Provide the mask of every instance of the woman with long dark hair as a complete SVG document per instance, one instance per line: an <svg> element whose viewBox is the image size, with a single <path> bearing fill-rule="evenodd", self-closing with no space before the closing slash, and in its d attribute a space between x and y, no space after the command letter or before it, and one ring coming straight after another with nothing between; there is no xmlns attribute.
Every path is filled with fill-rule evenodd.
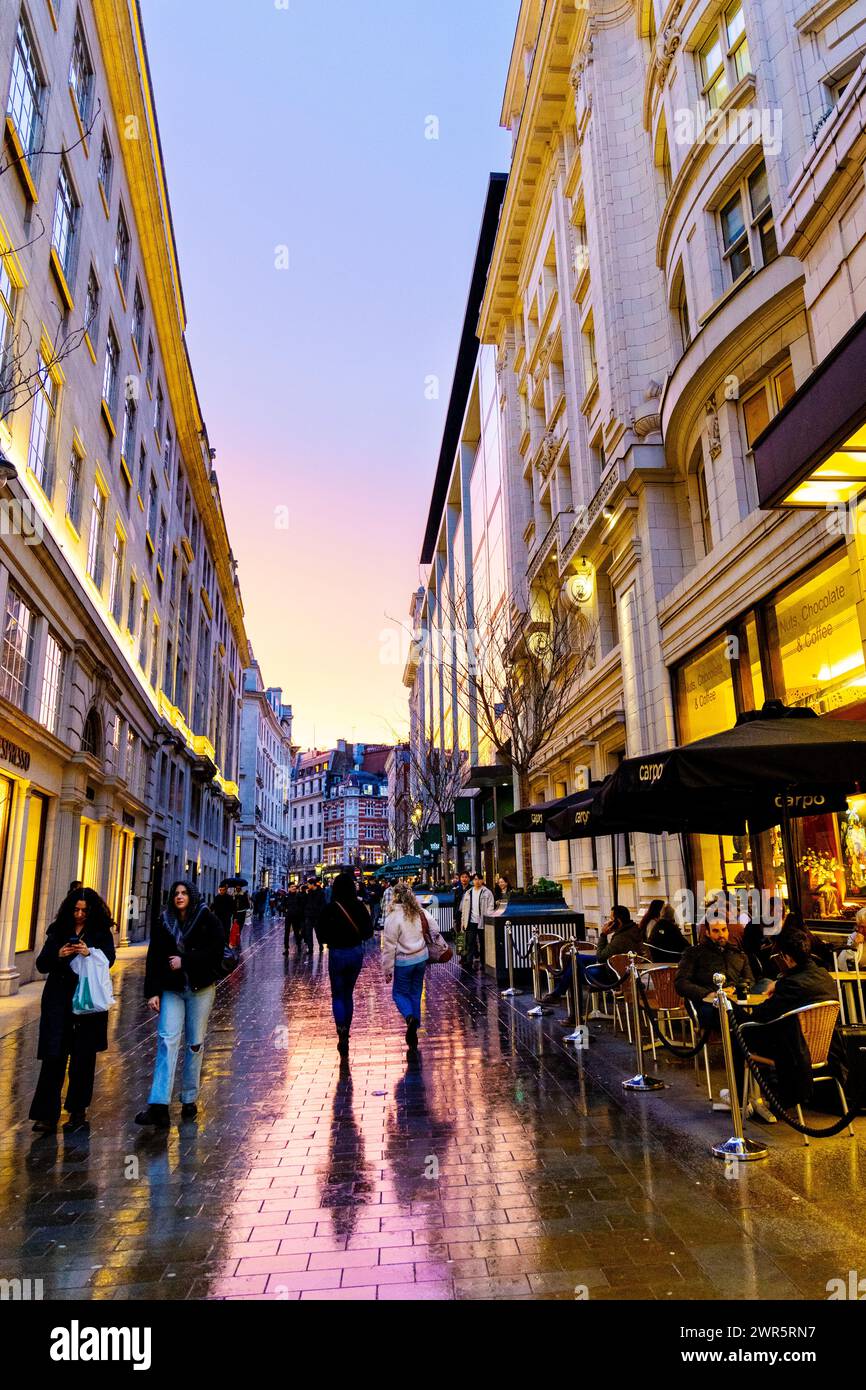
<svg viewBox="0 0 866 1390"><path fill-rule="evenodd" d="M342 1057L348 1056L350 1030L353 1017L353 991L363 964L363 943L374 935L370 914L358 895L354 875L347 871L336 875L332 886L331 901L324 905L316 921L316 931L320 944L328 946L328 963L333 1013L338 1035L338 1051Z"/></svg>
<svg viewBox="0 0 866 1390"><path fill-rule="evenodd" d="M77 958L86 958L94 949L102 952L111 968L115 959L112 918L108 906L94 890L81 887L69 893L60 906L55 921L50 925L35 967L47 977L42 997L37 1057L43 1062L30 1110L34 1133L49 1133L56 1129L61 1109L61 1093L68 1063L69 1073L65 1105L70 1117L67 1128L78 1128L86 1123L86 1112L92 1100L97 1052L107 1050L107 1011L78 1016L73 1013L73 998L79 978L71 963Z"/></svg>
<svg viewBox="0 0 866 1390"><path fill-rule="evenodd" d="M181 1084L182 1118L196 1116L205 1037L223 960L225 937L222 925L191 883L177 880L171 887L167 904L153 930L148 949L145 969L144 996L150 1011L159 1013L157 1052L151 1091L147 1107L135 1116L136 1123L166 1130L170 1124L169 1112L181 1035L185 1032L185 1050Z"/></svg>

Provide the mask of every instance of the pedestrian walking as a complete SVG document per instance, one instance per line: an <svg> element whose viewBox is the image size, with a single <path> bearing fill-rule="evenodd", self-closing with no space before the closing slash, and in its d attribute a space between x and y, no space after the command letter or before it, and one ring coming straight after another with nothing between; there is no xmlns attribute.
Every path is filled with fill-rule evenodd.
<svg viewBox="0 0 866 1390"><path fill-rule="evenodd" d="M429 957L426 931L435 930L435 925L408 885L398 885L393 892L391 908L385 921L382 943L382 962L386 982L393 982L392 997L406 1024L406 1043L411 1051L417 1050L417 1034L420 1024L421 1004L425 973Z"/></svg>
<svg viewBox="0 0 866 1390"><path fill-rule="evenodd" d="M462 963L466 968L473 969L477 955L479 963L481 959L479 939L484 927L484 916L493 912L495 905L493 895L480 873L476 872L472 881L472 887L463 894L460 905L460 914L461 928L466 938Z"/></svg>
<svg viewBox="0 0 866 1390"><path fill-rule="evenodd" d="M110 909L93 889L79 887L68 894L59 908L56 919L49 927L35 967L47 977L42 996L37 1055L42 1064L29 1115L36 1133L54 1132L61 1114L61 1093L68 1065L69 1072L65 1108L70 1117L65 1128L74 1129L86 1124L86 1112L92 1101L97 1053L107 1051L107 1011L79 1015L73 1012L73 998L80 979L71 963L99 950L111 968L116 958Z"/></svg>
<svg viewBox="0 0 866 1390"><path fill-rule="evenodd" d="M294 934L295 942L299 955L302 950L302 937L304 914L304 896L296 884L292 882L285 897L284 918L284 958L288 958L292 934Z"/></svg>
<svg viewBox="0 0 866 1390"><path fill-rule="evenodd" d="M230 937L235 901L233 895L228 892L227 884L224 880L219 886L217 892L211 904L211 909L223 928L227 945Z"/></svg>
<svg viewBox="0 0 866 1390"><path fill-rule="evenodd" d="M136 1124L166 1129L170 1126L170 1106L181 1035L185 1033L185 1050L181 1086L182 1116L187 1119L196 1116L205 1037L218 981L221 976L225 939L221 924L190 883L180 880L172 885L167 905L152 932L145 965L144 996L151 1011L159 1013L157 1051L153 1080L147 1107L135 1116Z"/></svg>
<svg viewBox="0 0 866 1390"><path fill-rule="evenodd" d="M338 1050L341 1056L348 1057L350 1029L353 1017L353 992L363 964L363 943L371 938L373 933L369 912L358 896L353 873L346 871L337 875L333 882L330 903L324 905L315 925L320 945L328 945L328 963L333 1013L338 1035Z"/></svg>
<svg viewBox="0 0 866 1390"><path fill-rule="evenodd" d="M327 905L321 883L316 880L307 885L304 903L303 932L303 942L312 957L314 938L317 934L317 926L323 912ZM318 941L318 950L322 949L321 937Z"/></svg>

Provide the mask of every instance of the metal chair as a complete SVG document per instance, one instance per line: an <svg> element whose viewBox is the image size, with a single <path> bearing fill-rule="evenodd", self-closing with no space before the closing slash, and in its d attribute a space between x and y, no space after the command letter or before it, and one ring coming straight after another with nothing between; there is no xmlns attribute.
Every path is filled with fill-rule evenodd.
<svg viewBox="0 0 866 1390"><path fill-rule="evenodd" d="M683 1046L694 1046L696 1038L694 1017L687 1008L685 1000L676 993L675 984L677 969L675 965L657 966L646 974L647 1004L655 1012L660 1028L663 1032L666 1026L673 1030L676 1025L681 1025Z"/></svg>
<svg viewBox="0 0 866 1390"><path fill-rule="evenodd" d="M606 963L618 977L617 983L609 987L609 993L612 1001L614 1013L614 1032L618 1025L621 1029L620 1008L625 1019L625 1030L630 1044L632 1040L631 1026L629 974L631 957L627 954L615 954ZM638 969L651 966L652 962L645 957L635 956ZM655 1057L654 1046L655 1042L653 1033L651 1041Z"/></svg>
<svg viewBox="0 0 866 1390"><path fill-rule="evenodd" d="M844 1114L847 1108L847 1099L839 1079L829 1070L828 1055L840 1011L839 1001L832 1000L806 1005L781 1015L774 1023L795 1016L798 1020L811 1060L813 1083L828 1081L836 1086ZM746 1113L753 1083L750 1070L746 1067L743 1091L743 1113ZM753 1059L760 1065L770 1068L775 1066L773 1059L752 1052ZM744 1029L766 1026L756 1021L740 1025ZM800 1124L804 1123L802 1107L799 1103L795 1108ZM854 1137L853 1125L849 1123L848 1130L850 1137ZM809 1137L804 1135L804 1145L809 1147Z"/></svg>
<svg viewBox="0 0 866 1390"><path fill-rule="evenodd" d="M536 966L539 977L544 974L547 984L546 993L551 992L554 987L558 973L559 953L563 944L563 939L558 935L547 933L539 933L535 939L535 946Z"/></svg>

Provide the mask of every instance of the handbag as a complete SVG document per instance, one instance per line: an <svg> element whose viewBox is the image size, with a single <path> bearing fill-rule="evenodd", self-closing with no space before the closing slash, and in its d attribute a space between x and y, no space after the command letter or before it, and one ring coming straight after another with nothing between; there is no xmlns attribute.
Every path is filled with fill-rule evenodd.
<svg viewBox="0 0 866 1390"><path fill-rule="evenodd" d="M422 930L427 947L429 961L433 964L444 964L451 960L454 954L451 946L445 940L428 915L423 912L422 925Z"/></svg>
<svg viewBox="0 0 866 1390"><path fill-rule="evenodd" d="M93 947L87 957L76 957L70 961L71 968L79 977L73 996L72 1003L73 1015L83 1016L107 1012L115 1003L107 958L103 952Z"/></svg>

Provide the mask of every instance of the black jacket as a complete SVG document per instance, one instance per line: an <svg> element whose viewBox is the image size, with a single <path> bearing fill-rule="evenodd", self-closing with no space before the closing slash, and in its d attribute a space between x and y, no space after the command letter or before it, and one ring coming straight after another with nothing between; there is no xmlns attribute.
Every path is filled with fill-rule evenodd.
<svg viewBox="0 0 866 1390"><path fill-rule="evenodd" d="M223 956L226 943L225 932L219 920L203 901L190 905L187 924L180 946L170 926L174 916L167 907L152 930L145 966L144 999L160 995L165 991L182 992L187 985L194 991L209 987L221 977ZM183 964L180 970L169 969L169 958L179 955Z"/></svg>
<svg viewBox="0 0 866 1390"><path fill-rule="evenodd" d="M305 903L303 895L298 892L288 892L285 897L284 917L287 925L295 926L302 921L305 909Z"/></svg>
<svg viewBox="0 0 866 1390"><path fill-rule="evenodd" d="M77 1054L105 1051L107 1046L108 1012L76 1017L72 1011L72 1001L79 978L71 966L71 958L59 958L60 948L73 936L73 931L55 922L49 926L42 949L36 961L36 968L47 977L42 996L37 1055L39 1059L56 1058L69 1052ZM115 959L115 947L112 933L103 929L86 927L80 938L89 948L103 951L111 967Z"/></svg>
<svg viewBox="0 0 866 1390"><path fill-rule="evenodd" d="M618 927L609 933L600 933L596 955L599 962L607 962L615 955L627 955L632 952L638 955L643 955L643 935L639 924L633 921L630 926L624 928Z"/></svg>
<svg viewBox="0 0 866 1390"><path fill-rule="evenodd" d="M326 906L323 888L310 889L305 893L303 914L305 925L317 928L318 921Z"/></svg>
<svg viewBox="0 0 866 1390"><path fill-rule="evenodd" d="M235 905L235 901L232 895L227 892L215 896L211 905L211 910L222 926L227 940L231 929Z"/></svg>
<svg viewBox="0 0 866 1390"><path fill-rule="evenodd" d="M366 907L359 899L351 906L347 906L345 913L335 901L325 905L315 924L318 939L321 944L338 949L344 949L354 947L371 938L373 934L372 920ZM352 917L351 923L347 918L346 912Z"/></svg>
<svg viewBox="0 0 866 1390"><path fill-rule="evenodd" d="M720 946L707 939L696 946L687 948L680 961L675 982L677 993L697 1004L701 1003L707 995L715 990L713 974L723 973L727 986L735 986L741 982L751 985L754 981L748 959L745 953L730 943Z"/></svg>
<svg viewBox="0 0 866 1390"><path fill-rule="evenodd" d="M676 922L666 918L659 918L649 926L646 937L650 957L655 963L676 964L676 957L681 956L689 948L689 944Z"/></svg>
<svg viewBox="0 0 866 1390"><path fill-rule="evenodd" d="M744 1023L758 1026L744 1026L743 1036L751 1053L770 1057L776 1065L776 1089L782 1104L788 1107L808 1101L813 1087L811 1061L799 1021L795 1018L782 1019L782 1015L809 1004L838 999L835 984L827 971L815 961L811 960L800 968L778 977L773 994L762 1004L753 1009Z"/></svg>

